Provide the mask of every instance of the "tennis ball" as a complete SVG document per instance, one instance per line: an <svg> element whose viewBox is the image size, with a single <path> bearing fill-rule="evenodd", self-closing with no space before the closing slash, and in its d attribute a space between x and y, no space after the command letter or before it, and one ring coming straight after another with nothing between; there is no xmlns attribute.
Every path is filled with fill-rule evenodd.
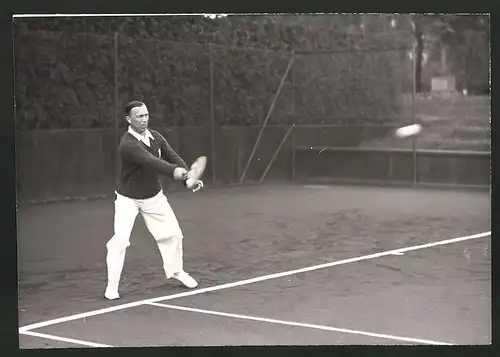
<svg viewBox="0 0 500 357"><path fill-rule="evenodd" d="M412 124L414 125L405 126L400 128L396 130L395 135L400 138L404 138L414 136L419 134L422 130L422 126L419 124Z"/></svg>

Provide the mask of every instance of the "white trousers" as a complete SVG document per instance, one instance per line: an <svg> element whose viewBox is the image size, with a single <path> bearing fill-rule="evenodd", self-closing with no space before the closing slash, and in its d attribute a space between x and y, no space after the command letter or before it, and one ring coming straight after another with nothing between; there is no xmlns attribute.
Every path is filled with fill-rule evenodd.
<svg viewBox="0 0 500 357"><path fill-rule="evenodd" d="M107 250L108 288L117 291L125 259L126 250L130 245L130 237L135 220L139 212L141 213L148 229L156 241L163 261L163 267L168 280L172 275L183 270L183 252L182 245L183 235L176 217L163 191L161 191L155 196L148 199L132 199L116 193L117 197L114 203L115 207L114 224L114 235L106 244Z"/></svg>

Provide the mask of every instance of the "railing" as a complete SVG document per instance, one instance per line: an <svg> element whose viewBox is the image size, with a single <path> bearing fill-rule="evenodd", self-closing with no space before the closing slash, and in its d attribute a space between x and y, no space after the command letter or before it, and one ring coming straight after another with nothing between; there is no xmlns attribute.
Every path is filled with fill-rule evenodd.
<svg viewBox="0 0 500 357"><path fill-rule="evenodd" d="M341 182L390 184L410 186L414 187L423 186L432 186L466 188L490 188L490 152L430 150L395 149L381 149L346 147L310 147L300 146L295 148L294 172L297 180Z"/></svg>

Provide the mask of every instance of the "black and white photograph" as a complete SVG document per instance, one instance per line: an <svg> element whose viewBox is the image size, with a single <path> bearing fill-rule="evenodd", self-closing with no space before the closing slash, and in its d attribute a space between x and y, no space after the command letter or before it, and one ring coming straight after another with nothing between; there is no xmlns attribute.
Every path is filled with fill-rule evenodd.
<svg viewBox="0 0 500 357"><path fill-rule="evenodd" d="M184 14L15 14L12 19L13 30L19 349L69 349L118 347L263 346L434 346L491 345L492 339L490 22L488 13L192 13Z"/></svg>

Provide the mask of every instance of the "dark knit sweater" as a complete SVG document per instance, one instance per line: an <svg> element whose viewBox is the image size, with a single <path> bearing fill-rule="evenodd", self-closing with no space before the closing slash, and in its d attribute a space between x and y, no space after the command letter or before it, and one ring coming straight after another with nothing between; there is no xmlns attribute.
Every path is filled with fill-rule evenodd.
<svg viewBox="0 0 500 357"><path fill-rule="evenodd" d="M118 148L118 153L120 165L118 181L116 191L120 194L127 197L135 199L144 199L153 197L160 192L162 188L159 174L163 174L172 177L174 169L178 167L188 168L186 164L183 160L173 149L162 135L156 131L149 129L154 139L150 139L150 146L148 146L128 132L124 133Z"/></svg>

